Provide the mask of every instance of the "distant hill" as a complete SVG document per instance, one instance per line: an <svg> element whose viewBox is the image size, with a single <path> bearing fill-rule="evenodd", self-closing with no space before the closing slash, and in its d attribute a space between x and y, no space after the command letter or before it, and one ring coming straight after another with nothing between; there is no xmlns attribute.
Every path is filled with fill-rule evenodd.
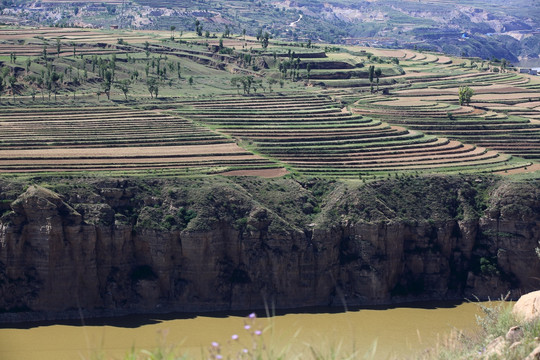
<svg viewBox="0 0 540 360"><path fill-rule="evenodd" d="M367 1L345 0L161 0L139 0L125 1L119 0L66 2L62 0L44 0L33 2L18 0L3 0L1 7L0 21L6 23L85 26L148 29L169 29L172 25L178 30L193 31L196 18L201 22L203 32L218 34L228 30L237 34L245 30L248 35L255 35L261 31L267 31L276 38L344 43L394 48L416 48L436 50L455 55L488 58L505 58L515 63L522 62L531 66L540 65L540 0L463 0L459 1L441 0L420 1L416 0L371 0Z"/></svg>
<svg viewBox="0 0 540 360"><path fill-rule="evenodd" d="M471 0L459 1L436 0L426 1L409 0L405 1L388 0L360 1L343 0L327 1L298 0L300 1L274 1L273 4L302 11L305 15L323 19L330 22L341 22L341 26L349 37L341 41L389 46L414 46L442 51L456 55L506 58L514 62L529 58L537 59L540 52L540 1L515 0L505 1L500 0L486 1Z"/></svg>

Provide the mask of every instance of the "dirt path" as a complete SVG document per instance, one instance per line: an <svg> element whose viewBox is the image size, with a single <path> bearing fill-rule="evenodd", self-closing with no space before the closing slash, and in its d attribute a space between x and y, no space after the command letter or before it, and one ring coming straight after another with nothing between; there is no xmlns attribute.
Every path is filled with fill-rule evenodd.
<svg viewBox="0 0 540 360"><path fill-rule="evenodd" d="M275 168L273 169L265 169L243 170L238 170L230 171L218 174L218 175L229 176L255 176L267 178L274 178L283 176L289 173L285 168Z"/></svg>
<svg viewBox="0 0 540 360"><path fill-rule="evenodd" d="M296 25L303 17L303 16L301 13L299 16L299 19L293 22L288 26L292 27L296 27Z"/></svg>
<svg viewBox="0 0 540 360"><path fill-rule="evenodd" d="M181 155L179 156L194 155L230 154L243 153L247 151L233 143L227 143L223 144L201 145L167 146L114 147L102 148L64 148L46 149L24 150L0 150L0 158L4 159L39 158L51 159L52 158L64 159L75 158L93 158L98 157L119 158L123 157L130 158L145 156L151 156L155 157Z"/></svg>

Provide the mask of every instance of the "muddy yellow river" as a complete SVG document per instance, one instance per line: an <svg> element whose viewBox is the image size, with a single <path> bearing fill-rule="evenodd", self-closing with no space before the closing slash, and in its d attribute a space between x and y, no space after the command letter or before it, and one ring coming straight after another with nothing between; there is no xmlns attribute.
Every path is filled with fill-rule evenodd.
<svg viewBox="0 0 540 360"><path fill-rule="evenodd" d="M81 321L61 324L34 324L0 325L0 360L33 360L94 359L101 355L103 359L120 359L132 349L152 349L160 344L175 345L183 353L189 354L191 358L198 358L212 350L212 342L219 342L219 351L224 355L233 355L243 350L253 351L253 347L271 349L275 354L285 350L289 354L305 351L311 346L317 351L328 354L331 349L339 350L339 354L346 355L355 352L362 356L372 350L376 351L374 359L383 359L411 355L427 347L434 346L450 333L453 328L475 330L475 315L481 312L477 304L468 303L456 304L434 303L427 306L419 304L412 306L404 305L396 308L351 310L347 312L339 312L335 309L317 309L309 311L301 311L275 316L269 319L262 316L265 312L259 312L257 319L248 319L247 314L235 315L212 314L197 316L150 315L88 321L81 327Z"/></svg>

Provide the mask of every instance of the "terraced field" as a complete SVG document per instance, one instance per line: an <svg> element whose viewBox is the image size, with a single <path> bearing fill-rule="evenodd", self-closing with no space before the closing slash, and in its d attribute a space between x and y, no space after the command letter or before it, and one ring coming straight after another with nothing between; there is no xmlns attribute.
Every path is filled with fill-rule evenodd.
<svg viewBox="0 0 540 360"><path fill-rule="evenodd" d="M171 40L170 32L132 32L50 28L36 30L2 28L0 32L0 56L16 54L18 59L2 62L3 73L14 74L15 82L10 84L6 78L0 113L0 172L13 173L101 171L126 174L157 173L163 175L213 174L279 176L289 171L318 176L330 176L366 179L400 173L437 172L514 172L538 168L534 160L540 159L540 80L511 72L494 71L494 64L409 50L386 50L352 47L340 48L321 45L308 47L274 41L265 49L253 38L204 38L190 32ZM458 106L458 87L468 85L477 92L469 106ZM159 94L150 92L152 82L159 88ZM60 39L61 51L57 57L56 39ZM108 71L112 78L107 88L105 76ZM45 45L48 56L41 56Z"/></svg>
<svg viewBox="0 0 540 360"><path fill-rule="evenodd" d="M21 29L5 28L0 28L0 41L17 41L16 45L22 45L19 41L29 42L38 40L45 41L55 41L59 39L63 42L81 44L95 44L99 43L108 44L116 44L119 38L123 38L126 42L135 43L141 43L162 38L167 38L168 32L136 32L92 30L77 28L66 28L42 27L40 28L25 28Z"/></svg>
<svg viewBox="0 0 540 360"><path fill-rule="evenodd" d="M175 113L202 123L237 139L241 144L249 147L260 153L288 164L291 168L304 174L353 177L385 175L390 172L422 171L427 170L436 172L499 171L528 166L531 162L515 161L509 156L477 146L463 144L457 141L425 135L419 131L409 130L401 126L392 126L379 120L357 115L343 109L328 97L307 94L287 97L255 97L249 99L234 97L184 103L185 107Z"/></svg>
<svg viewBox="0 0 540 360"><path fill-rule="evenodd" d="M16 172L75 171L89 170L96 171L120 170L126 173L143 170L159 170L165 174L184 174L211 173L235 170L277 168L276 164L239 147L230 140L206 128L194 125L189 121L172 115L154 111L143 111L120 107L102 106L83 108L61 108L3 109L0 113L0 171L6 173Z"/></svg>
<svg viewBox="0 0 540 360"><path fill-rule="evenodd" d="M401 106L399 101L380 101L376 99L360 103L361 108L355 108L354 112L360 114L367 115L397 124L402 124L410 129L414 129L438 136L446 136L500 151L526 158L535 159L540 159L540 121L535 119L529 119L525 117L465 106L461 107L442 103L433 103L429 101L417 105Z"/></svg>
<svg viewBox="0 0 540 360"><path fill-rule="evenodd" d="M434 67L429 64L417 65L413 68L421 75L417 77L407 77L406 87L399 83L389 87L390 95L370 94L363 95L353 106L353 112L429 134L447 137L468 143L529 159L540 159L540 109L535 103L540 100L540 92L537 88L537 80L532 77L511 73L480 72L459 66L449 65ZM468 106L458 106L458 86L470 86L475 92L472 103ZM403 61L406 70L408 61Z"/></svg>

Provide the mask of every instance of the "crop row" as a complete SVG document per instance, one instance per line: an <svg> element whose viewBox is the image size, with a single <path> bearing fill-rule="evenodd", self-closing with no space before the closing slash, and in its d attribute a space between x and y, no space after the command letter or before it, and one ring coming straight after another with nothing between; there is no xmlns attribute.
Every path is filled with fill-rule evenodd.
<svg viewBox="0 0 540 360"><path fill-rule="evenodd" d="M427 137L422 133L356 116L347 111L337 109L321 111L319 107L313 106L299 98L297 103L303 107L302 113L285 109L291 106L291 98L282 109L276 106L259 108L232 101L235 105L230 111L223 111L223 105L213 105L211 101L190 104L192 108L181 110L182 116L195 119L199 122L209 124L230 136L236 137L251 144L260 152L290 164L294 168L302 172L308 172L314 169L366 169L370 171L379 169L426 168L439 168L459 166L473 166L477 164L495 164L508 159L493 151L469 145L464 145L459 142ZM364 122L360 123L343 122L344 119ZM264 102L258 97L258 103Z"/></svg>
<svg viewBox="0 0 540 360"><path fill-rule="evenodd" d="M32 108L26 109L5 107L0 113L0 172L26 172L101 171L120 170L139 171L164 168L199 168L198 172L209 173L239 169L275 168L280 165L239 147L226 137L183 118L155 111L133 110L121 107L57 108Z"/></svg>
<svg viewBox="0 0 540 360"><path fill-rule="evenodd" d="M447 136L489 148L520 156L527 154L527 158L539 158L537 152L524 152L523 145L527 145L527 140L540 138L540 122L533 122L529 119L517 116L509 116L492 112L491 113L481 110L459 112L455 111L445 114L441 111L439 118L433 116L437 112L405 111L396 111L389 101L385 106L380 102L378 106L372 105L370 100L359 103L360 108L354 113L375 115L378 119L394 124L400 124L410 128L438 136ZM496 139L501 140L507 140L505 146L500 146L498 142L492 141ZM399 112L400 116L396 116Z"/></svg>

